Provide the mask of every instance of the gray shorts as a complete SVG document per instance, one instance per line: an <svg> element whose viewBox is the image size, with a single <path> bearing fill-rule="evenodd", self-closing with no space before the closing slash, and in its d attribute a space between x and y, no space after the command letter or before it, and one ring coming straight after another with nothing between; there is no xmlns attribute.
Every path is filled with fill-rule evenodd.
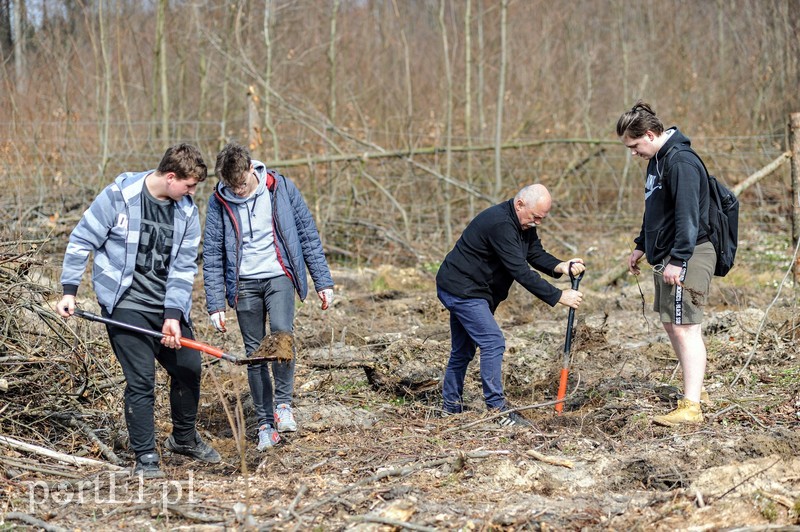
<svg viewBox="0 0 800 532"><path fill-rule="evenodd" d="M658 312L663 323L684 324L697 324L702 323L703 315L703 308L706 304L712 278L716 263L716 254L713 246L709 241L695 247L693 255L684 266L681 275L683 286L667 285L664 281L661 273L671 258L667 257L655 268L654 278L655 296L653 310Z"/></svg>

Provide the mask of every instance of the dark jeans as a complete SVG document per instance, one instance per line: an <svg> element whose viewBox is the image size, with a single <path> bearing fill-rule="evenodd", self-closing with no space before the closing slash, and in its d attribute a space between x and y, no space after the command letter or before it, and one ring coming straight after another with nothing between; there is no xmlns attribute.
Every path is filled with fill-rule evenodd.
<svg viewBox="0 0 800 532"><path fill-rule="evenodd" d="M124 393L125 417L129 435L130 446L137 456L155 451L154 403L155 399L155 361L157 360L170 376L170 404L174 438L178 444L193 444L200 392L201 372L201 352L184 347L179 350L170 349L160 344L160 339L112 326L107 326L111 346L122 368L126 381ZM163 324L163 314L116 308L110 318L115 320L148 329L161 331ZM182 336L193 339L193 334L188 325L181 322Z"/></svg>
<svg viewBox="0 0 800 532"><path fill-rule="evenodd" d="M236 312L246 351L248 357L252 355L266 335L266 320L269 320L270 335L280 332L292 333L295 307L295 289L288 277L281 276L269 279L252 279L240 280L239 291ZM248 380L259 426L267 424L274 425L274 404L291 404L294 381L295 362L294 357L290 362L275 362L247 365ZM272 380L270 376L270 366L275 380L274 401Z"/></svg>
<svg viewBox="0 0 800 532"><path fill-rule="evenodd" d="M502 363L505 346L504 337L490 309L488 301L481 299L467 299L458 297L437 287L438 298L450 312L451 352L443 382L443 409L449 412L457 413L463 410L462 396L466 372L469 364L476 354L476 348L480 348L480 372L484 398L487 408L496 409L503 409L506 405L502 382Z"/></svg>

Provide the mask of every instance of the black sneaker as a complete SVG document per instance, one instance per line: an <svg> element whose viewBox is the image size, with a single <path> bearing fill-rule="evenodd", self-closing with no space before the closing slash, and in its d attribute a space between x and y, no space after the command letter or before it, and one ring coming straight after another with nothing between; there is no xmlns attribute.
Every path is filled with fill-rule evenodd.
<svg viewBox="0 0 800 532"><path fill-rule="evenodd" d="M144 478L149 479L163 478L167 475L159 468L159 456L155 453L145 453L137 458L133 469L132 476L140 475Z"/></svg>
<svg viewBox="0 0 800 532"><path fill-rule="evenodd" d="M531 427L532 423L518 413L513 411L507 413L503 416L496 419L495 422L500 425L506 427Z"/></svg>
<svg viewBox="0 0 800 532"><path fill-rule="evenodd" d="M195 433L195 444L191 446L177 443L172 434L164 441L164 448L174 453L185 455L198 460L210 463L217 463L222 460L218 452L200 438L199 434Z"/></svg>

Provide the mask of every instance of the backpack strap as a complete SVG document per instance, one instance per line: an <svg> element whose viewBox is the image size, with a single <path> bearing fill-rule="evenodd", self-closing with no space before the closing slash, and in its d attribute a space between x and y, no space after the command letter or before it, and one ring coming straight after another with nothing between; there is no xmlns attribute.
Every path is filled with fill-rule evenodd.
<svg viewBox="0 0 800 532"><path fill-rule="evenodd" d="M700 162L706 175L706 179L708 184L709 194L709 203L716 202L719 209L721 210L721 205L719 204L719 200L712 191L711 175L708 171L707 168L702 159L690 146L684 147L678 144L675 144L669 149L665 155L665 162L664 173L666 173L666 168L671 162L672 157L679 152L683 151L687 151L695 155L695 156ZM704 223L701 219L700 221L707 235L711 234L710 219L708 223Z"/></svg>

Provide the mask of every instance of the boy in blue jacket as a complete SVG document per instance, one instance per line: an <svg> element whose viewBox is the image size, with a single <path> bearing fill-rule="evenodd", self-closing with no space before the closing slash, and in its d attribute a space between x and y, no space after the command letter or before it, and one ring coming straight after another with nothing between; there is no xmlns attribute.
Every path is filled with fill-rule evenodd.
<svg viewBox="0 0 800 532"><path fill-rule="evenodd" d="M306 267L310 273L323 311L333 302L333 282L314 220L300 192L291 180L265 167L263 163L251 159L247 148L231 142L217 155L215 171L220 180L210 199L206 216L203 251L203 272L208 311L212 323L218 331L225 333L225 302L235 309L247 356L251 356L266 336L266 319L271 333L293 333L296 294L303 301L308 293ZM248 365L248 381L258 420L258 451L264 451L282 441L278 433L296 431L297 427L292 410L295 362L293 357L290 362L278 361L270 363L275 382L274 397L269 363Z"/></svg>
<svg viewBox="0 0 800 532"><path fill-rule="evenodd" d="M193 338L190 317L192 284L197 270L196 259L200 236L199 215L192 198L198 184L207 177L207 168L198 149L189 144L178 144L168 148L156 170L123 173L97 196L70 235L64 259L61 280L64 295L57 305L57 312L65 318L74 314L76 294L90 255L94 255L92 278L94 288L104 316L146 329L160 329L165 336L162 340L108 326L110 343L125 375L125 415L131 449L136 453L133 473L148 478L165 477L160 467L155 442L154 412L156 359L170 374L170 400L173 430L163 446L168 450L208 462L220 462L220 455L198 436L195 426L200 395L201 357L200 352L179 346L181 337Z"/></svg>

